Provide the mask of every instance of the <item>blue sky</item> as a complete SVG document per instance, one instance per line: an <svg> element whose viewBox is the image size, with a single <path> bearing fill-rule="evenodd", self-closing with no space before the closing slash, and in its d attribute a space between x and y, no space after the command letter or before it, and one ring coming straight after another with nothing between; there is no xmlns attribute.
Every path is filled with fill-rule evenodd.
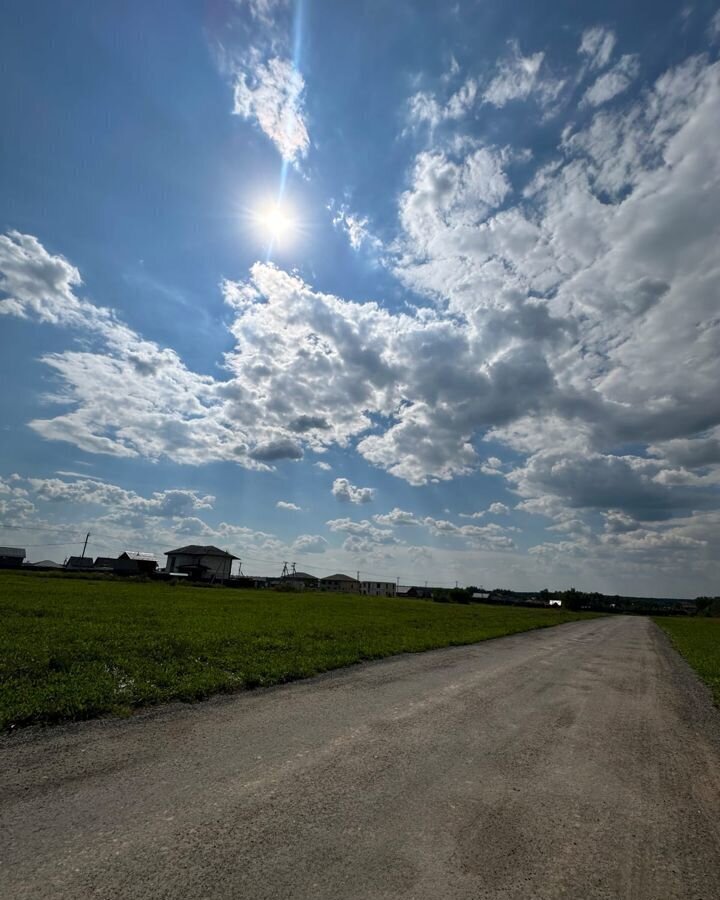
<svg viewBox="0 0 720 900"><path fill-rule="evenodd" d="M7 3L0 35L2 134L0 145L0 362L3 441L0 446L0 542L26 546L31 560L77 553L86 529L96 555L137 547L160 552L180 543L213 543L235 552L248 572L275 573L286 559L316 573L360 570L368 577L523 588L568 587L666 596L717 592L720 527L719 289L720 164L716 150L720 107L720 16L716 3L354 3L219 0L205 3L99 4Z"/></svg>

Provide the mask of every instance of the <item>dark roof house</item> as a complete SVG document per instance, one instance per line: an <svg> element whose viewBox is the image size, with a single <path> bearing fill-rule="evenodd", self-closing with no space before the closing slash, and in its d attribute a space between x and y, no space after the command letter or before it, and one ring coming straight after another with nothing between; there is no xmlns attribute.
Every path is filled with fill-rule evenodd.
<svg viewBox="0 0 720 900"><path fill-rule="evenodd" d="M0 547L0 568L21 568L26 555L25 548L7 547Z"/></svg>
<svg viewBox="0 0 720 900"><path fill-rule="evenodd" d="M93 560L91 557L71 556L65 561L65 568L81 570L88 570L93 568Z"/></svg>
<svg viewBox="0 0 720 900"><path fill-rule="evenodd" d="M157 557L151 553L136 551L124 551L118 557L114 564L115 572L119 574L153 574L159 567Z"/></svg>
<svg viewBox="0 0 720 900"><path fill-rule="evenodd" d="M235 560L237 557L212 545L188 545L177 549L165 552L164 555L168 556L172 554L179 555L204 556L214 556L228 558Z"/></svg>
<svg viewBox="0 0 720 900"><path fill-rule="evenodd" d="M337 573L320 579L320 587L327 590L346 592L360 592L360 581L350 576L341 573Z"/></svg>
<svg viewBox="0 0 720 900"><path fill-rule="evenodd" d="M167 562L165 569L166 573L178 572L189 575L191 579L210 582L223 581L230 578L232 563L237 557L212 545L188 545L166 552Z"/></svg>

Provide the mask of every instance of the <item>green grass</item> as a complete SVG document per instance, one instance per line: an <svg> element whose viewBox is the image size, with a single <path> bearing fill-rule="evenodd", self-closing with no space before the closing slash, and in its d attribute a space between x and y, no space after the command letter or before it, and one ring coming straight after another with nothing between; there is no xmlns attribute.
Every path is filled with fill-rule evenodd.
<svg viewBox="0 0 720 900"><path fill-rule="evenodd" d="M29 724L88 718L108 713L124 714L134 708L176 699L195 700L217 693L288 681L361 661L401 653L469 643L582 618L582 614L542 609L455 605L409 600L309 593L296 594L121 581L98 581L0 572L0 730Z"/></svg>
<svg viewBox="0 0 720 900"><path fill-rule="evenodd" d="M720 619L699 617L655 617L654 621L667 633L674 646L709 686L713 694L716 704L720 705Z"/></svg>

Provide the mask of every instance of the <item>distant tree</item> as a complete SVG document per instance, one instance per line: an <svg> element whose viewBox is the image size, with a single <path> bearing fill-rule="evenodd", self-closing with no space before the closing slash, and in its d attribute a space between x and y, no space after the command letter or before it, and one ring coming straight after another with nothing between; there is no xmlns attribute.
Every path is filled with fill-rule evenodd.
<svg viewBox="0 0 720 900"><path fill-rule="evenodd" d="M581 609L584 599L584 595L573 587L559 594L564 608L574 611Z"/></svg>

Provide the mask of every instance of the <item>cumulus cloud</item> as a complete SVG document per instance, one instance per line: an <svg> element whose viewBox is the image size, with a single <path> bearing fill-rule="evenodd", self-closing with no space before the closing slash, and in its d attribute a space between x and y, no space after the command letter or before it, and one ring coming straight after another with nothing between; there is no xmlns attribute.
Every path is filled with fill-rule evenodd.
<svg viewBox="0 0 720 900"><path fill-rule="evenodd" d="M276 508L285 510L290 511L301 511L301 507L292 502L279 500L276 504Z"/></svg>
<svg viewBox="0 0 720 900"><path fill-rule="evenodd" d="M329 547L327 540L320 535L302 534L297 537L292 545L293 551L299 554L304 553L324 553Z"/></svg>
<svg viewBox="0 0 720 900"><path fill-rule="evenodd" d="M472 519L479 519L484 517L488 514L495 515L504 515L509 514L510 510L508 506L501 502L494 502L485 510L477 511L471 514L461 513L459 514L461 518Z"/></svg>
<svg viewBox="0 0 720 900"><path fill-rule="evenodd" d="M333 520L329 520L326 524L331 531L347 535L342 548L351 553L374 553L379 547L395 545L400 543L391 530L376 527L369 520L354 521L348 518L342 518Z"/></svg>
<svg viewBox="0 0 720 900"><path fill-rule="evenodd" d="M288 439L280 439L257 445L250 453L250 457L256 461L267 462L273 462L278 460L287 459L297 460L302 458L303 454L301 446L297 443Z"/></svg>
<svg viewBox="0 0 720 900"><path fill-rule="evenodd" d="M375 489L367 487L359 487L351 484L347 478L336 478L333 483L332 488L333 497L341 501L356 504L364 504L372 501L375 493Z"/></svg>
<svg viewBox="0 0 720 900"><path fill-rule="evenodd" d="M421 524L421 520L412 513L396 507L388 513L374 515L373 519L377 524L390 527L401 526L417 525Z"/></svg>
<svg viewBox="0 0 720 900"><path fill-rule="evenodd" d="M305 120L304 103L305 80L289 59L274 57L264 62L256 62L250 70L238 72L235 79L233 112L243 118L255 120L265 135L273 142L284 159L291 162L305 155L309 146L309 137Z"/></svg>

